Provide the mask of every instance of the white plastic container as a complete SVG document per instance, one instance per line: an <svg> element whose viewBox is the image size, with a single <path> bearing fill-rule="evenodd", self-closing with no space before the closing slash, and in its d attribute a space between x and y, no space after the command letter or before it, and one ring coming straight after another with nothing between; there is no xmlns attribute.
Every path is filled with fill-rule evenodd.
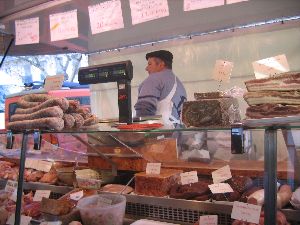
<svg viewBox="0 0 300 225"><path fill-rule="evenodd" d="M78 201L77 208L79 209L82 221L84 225L122 225L125 213L126 202L126 198L122 195L116 194L102 193L104 194L95 195L87 197L82 199Z"/></svg>

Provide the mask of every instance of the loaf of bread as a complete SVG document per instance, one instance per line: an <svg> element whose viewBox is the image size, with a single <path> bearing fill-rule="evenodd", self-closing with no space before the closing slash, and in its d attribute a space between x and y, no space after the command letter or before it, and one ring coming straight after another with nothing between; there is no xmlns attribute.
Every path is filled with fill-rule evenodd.
<svg viewBox="0 0 300 225"><path fill-rule="evenodd" d="M168 195L170 190L171 186L177 183L179 183L180 179L180 175L183 171L182 170L170 169L161 169L161 170L160 174L156 175L157 174L146 174L146 172L142 172L135 174L135 193L143 195L156 196L160 197Z"/></svg>

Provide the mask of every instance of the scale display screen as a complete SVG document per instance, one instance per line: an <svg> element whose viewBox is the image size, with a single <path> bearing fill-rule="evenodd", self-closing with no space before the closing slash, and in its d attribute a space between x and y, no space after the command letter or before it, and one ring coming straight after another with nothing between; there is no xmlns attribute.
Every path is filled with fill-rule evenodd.
<svg viewBox="0 0 300 225"><path fill-rule="evenodd" d="M92 84L101 83L114 82L122 80L132 80L133 74L133 69L131 61L127 60L129 61L125 61L113 63L99 65L88 67L81 68L79 69L78 78L80 84Z"/></svg>

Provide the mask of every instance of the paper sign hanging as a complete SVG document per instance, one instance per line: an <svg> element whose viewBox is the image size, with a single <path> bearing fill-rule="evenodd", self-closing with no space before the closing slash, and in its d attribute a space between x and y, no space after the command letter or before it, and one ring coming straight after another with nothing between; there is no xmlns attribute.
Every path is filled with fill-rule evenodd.
<svg viewBox="0 0 300 225"><path fill-rule="evenodd" d="M20 225L29 225L30 221L31 221L32 217L26 216L21 215L20 220ZM6 224L13 225L15 224L15 213L13 213L8 219L6 223Z"/></svg>
<svg viewBox="0 0 300 225"><path fill-rule="evenodd" d="M275 76L281 73L290 71L289 64L288 64L286 56L283 54L281 55L280 55L256 61L252 63L255 75L255 76L257 79L270 77L271 76Z"/></svg>
<svg viewBox="0 0 300 225"><path fill-rule="evenodd" d="M225 4L224 0L184 0L184 11L188 11L200 9L213 7L220 6Z"/></svg>
<svg viewBox="0 0 300 225"><path fill-rule="evenodd" d="M204 216L200 216L199 225L218 225L218 216L216 215L208 215Z"/></svg>
<svg viewBox="0 0 300 225"><path fill-rule="evenodd" d="M36 190L33 200L34 201L38 201L36 202L42 201L43 196L45 198L49 198L51 191L52 190Z"/></svg>
<svg viewBox="0 0 300 225"><path fill-rule="evenodd" d="M231 74L233 67L233 62L231 62L223 60L216 60L216 61L213 73L213 79L218 81L221 82L221 81L224 82L224 81L229 82Z"/></svg>
<svg viewBox="0 0 300 225"><path fill-rule="evenodd" d="M210 190L213 194L224 193L228 193L233 192L233 190L229 184L225 183L218 183L216 184L208 185L208 186Z"/></svg>
<svg viewBox="0 0 300 225"><path fill-rule="evenodd" d="M74 38L78 38L78 26L77 13L77 9L71 11L60 13L49 15L50 24L50 28L51 42L56 41Z"/></svg>
<svg viewBox="0 0 300 225"><path fill-rule="evenodd" d="M161 163L147 163L146 170L146 174L160 174L161 167Z"/></svg>
<svg viewBox="0 0 300 225"><path fill-rule="evenodd" d="M231 171L230 172L230 168L227 164L227 166L225 166L219 169L212 172L213 183L220 183L229 179L232 178Z"/></svg>
<svg viewBox="0 0 300 225"><path fill-rule="evenodd" d="M91 29L92 34L95 34L107 31L114 30L122 28L124 28L123 15L122 17L121 1L119 0L112 0L110 1L106 1L95 5L89 6L88 7L90 21Z"/></svg>
<svg viewBox="0 0 300 225"><path fill-rule="evenodd" d="M57 90L61 89L61 88L63 84L64 79L64 75L55 75L53 76L47 76L45 80L44 90L45 89L47 91L53 90Z"/></svg>
<svg viewBox="0 0 300 225"><path fill-rule="evenodd" d="M227 4L232 4L242 2L247 1L249 0L227 0L226 3Z"/></svg>
<svg viewBox="0 0 300 225"><path fill-rule="evenodd" d="M194 183L198 182L198 180L197 171L192 171L183 173L180 174L181 182L182 185Z"/></svg>
<svg viewBox="0 0 300 225"><path fill-rule="evenodd" d="M36 18L32 18L23 20L16 20L15 23L15 32L16 36L15 43L17 45L23 45L30 44L39 43L39 19L37 16Z"/></svg>
<svg viewBox="0 0 300 225"><path fill-rule="evenodd" d="M169 16L168 0L130 0L131 15L132 19L132 23L133 25L153 20L164 17Z"/></svg>
<svg viewBox="0 0 300 225"><path fill-rule="evenodd" d="M233 205L232 213L231 214L231 218L251 223L259 224L259 220L261 211L261 206L235 201Z"/></svg>

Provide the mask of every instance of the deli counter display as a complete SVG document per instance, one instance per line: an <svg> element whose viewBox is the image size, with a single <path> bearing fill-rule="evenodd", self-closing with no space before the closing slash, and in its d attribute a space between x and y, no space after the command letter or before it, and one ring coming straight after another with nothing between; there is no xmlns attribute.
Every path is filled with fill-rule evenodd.
<svg viewBox="0 0 300 225"><path fill-rule="evenodd" d="M28 130L20 132L1 132L1 177L3 199L1 203L8 216L15 212L15 222L25 215L31 217L34 224L49 219L40 210L45 208L46 200L39 202L33 201L34 192L38 190L50 190L49 200L62 199L70 199L63 194L69 195L76 190L83 190L88 195L111 190L126 197L126 210L125 219L132 221L143 219L148 219L178 224L194 224L203 216L212 215L217 216L218 224L239 224L240 220L232 214L238 203L261 206L261 211L256 224L276 224L300 224L299 185L300 180L298 140L299 128L296 116L287 118L246 120L234 128L194 128L166 129L152 125L135 126L135 130L121 124L97 124L87 128L60 131L38 130ZM8 191L13 181L18 181L17 189L5 195ZM213 186L221 183L228 185L216 191ZM54 217L67 225L70 221L58 216ZM243 144L236 145L237 135L241 135ZM237 133L236 127L242 133ZM228 186L233 190L228 192ZM238 146L243 148L232 148Z"/></svg>

